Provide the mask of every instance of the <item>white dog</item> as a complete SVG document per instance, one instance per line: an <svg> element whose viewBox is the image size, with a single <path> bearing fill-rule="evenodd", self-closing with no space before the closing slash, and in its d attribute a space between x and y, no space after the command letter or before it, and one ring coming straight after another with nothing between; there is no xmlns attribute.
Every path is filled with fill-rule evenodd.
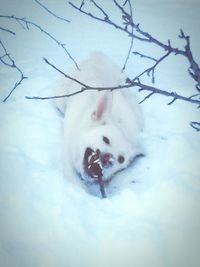
<svg viewBox="0 0 200 267"><path fill-rule="evenodd" d="M87 182L96 182L99 176L105 182L110 180L114 174L128 166L138 154L138 135L143 126L143 121L140 109L130 89L120 89L111 91L105 90L101 91L91 90L87 90L82 93L66 98L57 99L57 106L64 114L64 135L66 164L73 166L74 170ZM70 75L83 83L93 87L111 87L125 84L126 77L121 72L120 68L106 56L100 53L93 53L88 59L79 64L80 70L76 69ZM70 94L80 90L81 85L71 80L65 78L59 88L59 94Z"/></svg>

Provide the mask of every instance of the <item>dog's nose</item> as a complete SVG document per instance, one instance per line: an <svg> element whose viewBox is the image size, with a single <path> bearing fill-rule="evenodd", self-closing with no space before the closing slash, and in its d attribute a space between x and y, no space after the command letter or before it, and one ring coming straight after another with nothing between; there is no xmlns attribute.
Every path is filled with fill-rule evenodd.
<svg viewBox="0 0 200 267"><path fill-rule="evenodd" d="M101 160L102 166L107 168L112 166L114 163L114 158L112 154L108 153L103 153L105 154L101 154Z"/></svg>

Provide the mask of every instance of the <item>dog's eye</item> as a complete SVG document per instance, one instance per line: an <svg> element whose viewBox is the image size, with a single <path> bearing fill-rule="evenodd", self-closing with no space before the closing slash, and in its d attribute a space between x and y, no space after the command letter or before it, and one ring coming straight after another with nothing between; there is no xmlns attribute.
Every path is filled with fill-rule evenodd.
<svg viewBox="0 0 200 267"><path fill-rule="evenodd" d="M125 160L124 156L120 155L118 158L118 161L121 165Z"/></svg>
<svg viewBox="0 0 200 267"><path fill-rule="evenodd" d="M107 136L103 136L103 139L104 143L108 144L109 146L110 142L109 138L105 137Z"/></svg>

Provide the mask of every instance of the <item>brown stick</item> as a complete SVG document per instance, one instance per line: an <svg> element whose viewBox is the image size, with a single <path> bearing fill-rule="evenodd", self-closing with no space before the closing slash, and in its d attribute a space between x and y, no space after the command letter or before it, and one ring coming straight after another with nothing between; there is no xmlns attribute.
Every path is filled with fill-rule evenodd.
<svg viewBox="0 0 200 267"><path fill-rule="evenodd" d="M102 198L107 198L106 194L105 189L104 183L101 176L98 176L98 181L100 188L100 190Z"/></svg>

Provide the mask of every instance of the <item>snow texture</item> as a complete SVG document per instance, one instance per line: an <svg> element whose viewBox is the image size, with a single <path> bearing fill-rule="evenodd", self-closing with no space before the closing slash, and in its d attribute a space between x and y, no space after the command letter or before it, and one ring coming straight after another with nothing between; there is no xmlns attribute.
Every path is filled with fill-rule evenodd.
<svg viewBox="0 0 200 267"><path fill-rule="evenodd" d="M141 105L145 125L139 141L145 157L138 159L133 166L119 173L107 188L108 198L103 199L87 191L69 170L70 175L64 175L63 158L64 149L63 118L55 107L55 101L37 101L24 99L25 95L38 95L42 96L53 95L62 76L44 62L41 57L46 57L62 70L68 70L72 64L63 50L33 27L26 31L14 22L1 19L1 26L17 31L15 37L1 30L1 39L18 65L29 78L21 84L6 103L0 103L0 266L9 267L55 267L88 267L92 266L161 267L198 267L200 263L199 249L200 245L200 178L199 170L200 134L189 126L190 121L199 121L199 111L195 106L179 101L170 106L166 104L171 100L155 94ZM95 50L102 51L122 67L129 47L129 39L118 31L79 14L67 5L66 1L42 1L52 10L71 21L71 23L61 22L47 13L34 1L0 1L1 14L14 14L20 17L26 17L36 22L55 35L57 39L63 42L77 61L81 61ZM199 15L200 5L199 1L151 1L134 1L134 17L147 30L164 42L169 39L173 40L174 46L183 45L177 36L181 27L191 36L191 43L195 58L199 61ZM195 93L194 86L187 72L188 63L180 57L172 57L156 71L156 86L166 89L171 88L178 92L189 96ZM17 73L1 64L0 75L0 96L2 100L18 78ZM128 75L133 76L141 71L147 62L133 57L127 67ZM109 1L105 5L116 19L118 15ZM160 51L148 49L144 46L147 52L159 56ZM136 92L138 100L142 100L146 94ZM136 42L135 50L139 49Z"/></svg>

